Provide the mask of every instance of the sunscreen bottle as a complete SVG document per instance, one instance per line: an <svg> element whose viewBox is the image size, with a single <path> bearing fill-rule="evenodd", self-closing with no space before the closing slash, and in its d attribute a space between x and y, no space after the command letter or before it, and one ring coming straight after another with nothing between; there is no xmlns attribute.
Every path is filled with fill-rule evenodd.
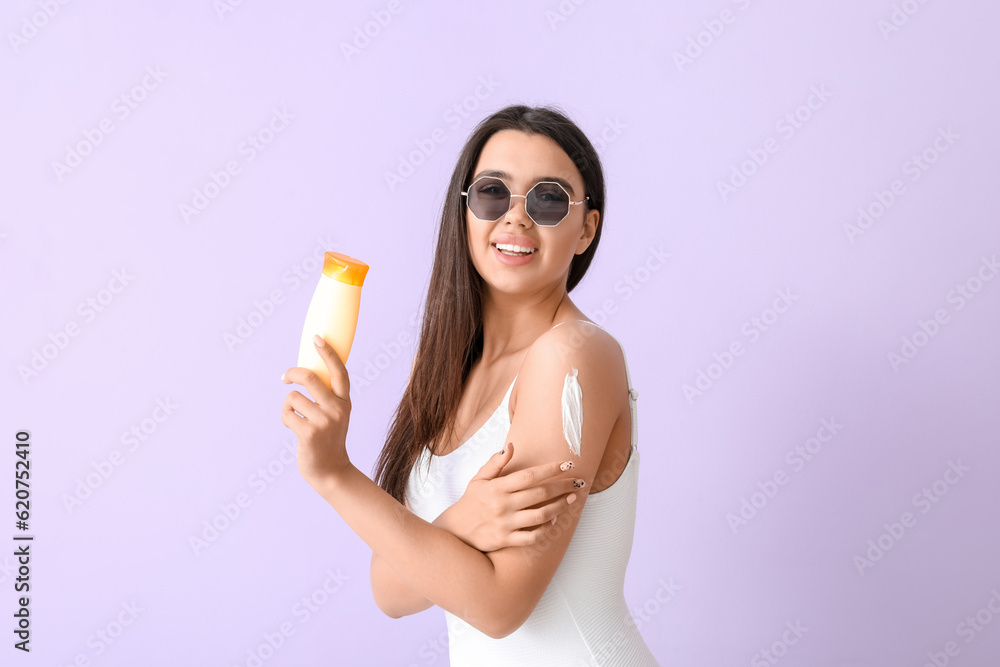
<svg viewBox="0 0 1000 667"><path fill-rule="evenodd" d="M361 289L369 266L359 260L337 252L327 251L324 258L323 270L308 309L301 340L297 365L314 371L327 386L331 386L330 374L314 343L314 335L318 334L331 346L345 365L351 348L356 329L360 306Z"/></svg>

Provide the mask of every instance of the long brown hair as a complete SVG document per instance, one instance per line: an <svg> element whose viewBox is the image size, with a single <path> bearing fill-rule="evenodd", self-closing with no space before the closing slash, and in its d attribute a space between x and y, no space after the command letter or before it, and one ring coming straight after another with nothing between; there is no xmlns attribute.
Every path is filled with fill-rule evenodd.
<svg viewBox="0 0 1000 667"><path fill-rule="evenodd" d="M468 184L483 147L494 133L506 129L547 136L562 147L582 175L588 210L599 210L600 217L595 236L587 250L573 258L567 280L567 292L573 290L586 273L598 246L604 224L605 190L603 168L596 150L582 131L556 108L512 105L498 111L485 119L476 127L461 152L451 178L444 204L418 345L409 381L396 411L384 446L376 463L374 478L379 486L402 503L410 471L425 444L434 442L441 434L452 428L466 378L474 364L481 357L483 342L482 279L472 262L466 229L465 202L461 194Z"/></svg>

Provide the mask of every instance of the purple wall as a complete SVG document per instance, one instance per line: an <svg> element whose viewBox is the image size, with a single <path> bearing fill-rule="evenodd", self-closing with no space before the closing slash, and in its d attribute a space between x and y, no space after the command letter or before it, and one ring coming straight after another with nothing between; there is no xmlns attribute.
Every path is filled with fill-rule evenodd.
<svg viewBox="0 0 1000 667"><path fill-rule="evenodd" d="M115 3L13 0L1 12L0 303L6 371L0 387L10 470L17 430L31 431L31 521L31 551L31 656L3 648L31 665L254 665L253 652L267 665L446 665L446 631L439 608L398 621L380 614L368 588L370 550L302 479L294 463L295 436L281 424L282 372L295 364L301 327L325 248L346 252L371 264L349 368L353 387L349 449L356 466L370 472L407 377L447 179L463 142L479 119L512 102L562 107L598 145L608 176L606 227L594 265L572 298L625 344L639 403L642 462L638 522L625 593L643 636L663 665L986 665L1000 653L1000 540L996 526L1000 299L997 94L999 5L991 2L595 2L424 3L408 1L345 3L216 0ZM16 608L14 540L0 556L0 602L9 628ZM274 652L266 644L283 628L292 632Z"/></svg>

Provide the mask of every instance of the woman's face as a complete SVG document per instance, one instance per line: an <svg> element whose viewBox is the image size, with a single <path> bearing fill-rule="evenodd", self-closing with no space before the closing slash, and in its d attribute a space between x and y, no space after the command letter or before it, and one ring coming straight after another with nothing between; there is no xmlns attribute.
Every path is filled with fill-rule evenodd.
<svg viewBox="0 0 1000 667"><path fill-rule="evenodd" d="M585 251L595 235L599 217L599 211L587 211L585 204L570 206L568 215L556 226L537 226L525 212L525 198L512 196L510 210L494 222L479 220L468 207L466 198L466 216L469 246L474 266L487 284L505 292L530 292L565 287L571 261L575 255ZM585 192L582 177L571 159L557 143L548 137L538 134L529 135L516 130L501 130L492 135L485 143L468 185L484 175L502 179L513 195L525 195L539 181L561 181L573 202L584 200ZM496 246L498 242L536 249L528 258L503 256Z"/></svg>

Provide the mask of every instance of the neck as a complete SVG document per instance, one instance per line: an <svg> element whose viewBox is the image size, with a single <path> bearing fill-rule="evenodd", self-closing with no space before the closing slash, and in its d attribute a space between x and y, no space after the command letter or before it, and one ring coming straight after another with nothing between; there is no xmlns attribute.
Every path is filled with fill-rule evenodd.
<svg viewBox="0 0 1000 667"><path fill-rule="evenodd" d="M559 289L531 294L505 294L490 290L483 295L483 348L482 363L487 366L526 349L543 333L564 317L579 312L569 299L564 284Z"/></svg>

